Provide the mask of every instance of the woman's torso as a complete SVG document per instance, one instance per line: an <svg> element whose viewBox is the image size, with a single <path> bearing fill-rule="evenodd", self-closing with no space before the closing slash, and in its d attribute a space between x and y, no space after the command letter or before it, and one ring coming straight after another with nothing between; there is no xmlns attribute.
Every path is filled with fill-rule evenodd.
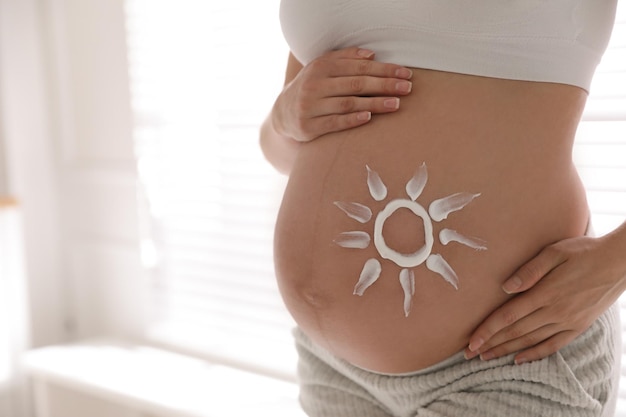
<svg viewBox="0 0 626 417"><path fill-rule="evenodd" d="M379 60L415 67L413 92L402 100L399 112L376 116L363 127L324 136L301 147L286 190L276 226L275 257L278 282L287 306L302 329L316 342L358 366L384 372L406 372L426 367L464 348L471 332L491 311L507 299L500 285L520 266L549 243L583 234L589 217L584 192L570 157L575 131L583 109L591 77L609 39L616 0L532 0L458 2L453 0L282 0L281 23L292 52L304 65L327 50L356 45L374 50ZM388 246L399 253L414 253L424 246L426 234L433 238L432 248L426 244L425 255L441 255L458 277L457 290L420 257L407 268L381 256L374 241L378 215L393 199L400 199L405 207L421 207L420 217L403 207L388 217L381 232ZM457 193L480 195L444 220L434 222L427 211L432 201ZM379 279L360 296L352 294L367 261L375 258L382 268ZM487 250L477 250L459 243L441 244L439 233L443 228L484 240ZM342 232L357 232L373 240L365 249L347 249L334 242ZM424 162L429 176L415 203L407 194L406 184ZM366 165L379 174L388 190L387 198L375 201L368 187ZM410 312L405 318L405 293L398 277L403 269L413 272L416 284ZM363 223L348 217L335 203L360 203L370 210L373 218Z"/></svg>
<svg viewBox="0 0 626 417"><path fill-rule="evenodd" d="M368 125L338 133L330 134L302 146L290 178L276 226L275 257L278 282L287 306L299 325L316 342L358 366L382 372L406 372L426 367L464 348L471 332L492 310L507 299L500 285L522 264L549 243L584 233L588 215L584 192L571 160L573 138L587 94L579 88L565 85L494 79L426 70L415 70L413 94L403 99L398 113L375 116ZM404 293L398 277L403 268L390 260L382 258L373 242L375 218L391 199L409 199L405 185L423 162L427 165L428 181L416 201L427 210L432 201L460 192L480 195L442 221L429 220L433 227L432 253L441 255L458 276L458 290L423 263L410 267L415 277L415 293L408 318L404 310ZM398 210L386 220L382 233L388 246L399 253L413 253L424 245L425 221L406 210ZM380 278L360 296L352 294L367 259L376 258L382 267ZM477 250L456 242L442 246L438 233L445 228L485 241L487 250ZM343 248L333 241L344 231L365 231L373 240L366 249ZM361 224L338 209L336 202L357 202L370 208L373 219ZM388 197L375 202L367 186L367 166L378 173L388 189Z"/></svg>

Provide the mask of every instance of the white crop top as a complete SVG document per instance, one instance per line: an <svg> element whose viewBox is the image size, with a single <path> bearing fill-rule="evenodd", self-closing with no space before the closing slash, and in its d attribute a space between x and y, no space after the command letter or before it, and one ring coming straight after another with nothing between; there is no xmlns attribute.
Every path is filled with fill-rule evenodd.
<svg viewBox="0 0 626 417"><path fill-rule="evenodd" d="M327 51L352 46L357 46L374 50L377 60L412 67L508 79L562 83L578 86L588 91L596 67L608 43L614 22L617 0L281 0L280 16L283 33L294 56L304 65Z"/></svg>

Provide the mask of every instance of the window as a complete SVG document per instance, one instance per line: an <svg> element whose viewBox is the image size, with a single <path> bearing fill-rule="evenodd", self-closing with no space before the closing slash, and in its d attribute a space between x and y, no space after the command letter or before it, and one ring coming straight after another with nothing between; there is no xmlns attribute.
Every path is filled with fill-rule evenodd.
<svg viewBox="0 0 626 417"><path fill-rule="evenodd" d="M587 191L594 229L598 235L603 235L614 229L626 220L626 39L626 3L618 2L617 16L609 48L597 70L591 89L591 93L577 135L574 151L574 157ZM618 417L626 417L626 347L622 354L622 377L616 415ZM621 296L622 322L626 321L626 294ZM626 333L621 337L626 341Z"/></svg>
<svg viewBox="0 0 626 417"><path fill-rule="evenodd" d="M187 349L198 350L290 378L295 361L289 329L294 325L285 311L275 287L272 262L272 235L274 219L285 180L264 161L257 144L258 128L282 84L287 53L278 22L279 0L212 2L201 0L127 0L128 30L137 158L144 191L144 261L154 272L152 338ZM588 191L595 229L599 235L610 231L626 219L626 19L626 3L620 1L617 22L609 51L599 68L575 146L575 157ZM620 407L626 417L626 387Z"/></svg>
<svg viewBox="0 0 626 417"><path fill-rule="evenodd" d="M591 93L578 132L574 150L576 162L586 187L595 230L599 234L605 234L623 222L626 217L626 163L624 159L626 152L626 5L619 1L616 22L609 47L598 68L591 89Z"/></svg>
<svg viewBox="0 0 626 417"><path fill-rule="evenodd" d="M152 302L154 308L149 337L158 341L200 351L292 378L295 359L289 329L294 325L282 305L275 283L272 261L273 224L285 181L263 158L258 145L258 127L271 107L276 94L281 89L288 51L283 41L278 21L278 1L235 0L227 2L148 0L127 0L127 25L135 130L134 134L140 175L145 193L142 200L145 210L142 227L144 263L154 271Z"/></svg>

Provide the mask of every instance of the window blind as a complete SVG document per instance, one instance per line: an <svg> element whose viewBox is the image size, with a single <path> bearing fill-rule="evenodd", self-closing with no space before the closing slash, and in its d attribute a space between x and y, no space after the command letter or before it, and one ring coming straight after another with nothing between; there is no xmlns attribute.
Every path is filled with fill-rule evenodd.
<svg viewBox="0 0 626 417"><path fill-rule="evenodd" d="M620 1L618 5L616 20L608 50L598 68L591 87L591 91L581 123L578 129L574 149L574 159L585 186L592 217L593 226L597 235L603 235L614 229L626 220L626 2ZM615 417L626 417L626 344L623 344L621 376L622 375L616 413ZM620 300L622 315L622 339L626 341L626 293Z"/></svg>
<svg viewBox="0 0 626 417"><path fill-rule="evenodd" d="M278 22L278 0L211 2L203 0L126 0L130 71L134 114L136 151L143 193L140 197L143 203L142 227L144 263L155 272L151 296L153 312L147 331L150 338L185 349L201 352L292 378L295 361L290 334L293 323L283 307L275 285L272 262L272 237L274 220L285 182L264 160L257 144L259 126L281 88L287 53ZM598 70L574 147L575 159L586 187L596 233L605 234L626 219L626 41L626 3L620 1L617 20L610 46ZM626 381L619 400L619 415L626 417Z"/></svg>
<svg viewBox="0 0 626 417"><path fill-rule="evenodd" d="M577 136L574 149L574 158L587 190L594 227L598 234L605 234L623 222L626 217L626 61L626 3L618 2L617 16L609 47L598 68L591 87L591 91Z"/></svg>
<svg viewBox="0 0 626 417"><path fill-rule="evenodd" d="M283 41L278 21L278 1L231 0L224 2L197 0L127 0L126 7L131 88L135 121L134 137L142 191L142 251L145 264L153 270L152 313L147 332L151 339L259 369L292 379L296 362L290 330L294 325L282 304L275 283L272 254L273 226L285 181L263 158L258 143L258 129L282 84L288 51Z"/></svg>

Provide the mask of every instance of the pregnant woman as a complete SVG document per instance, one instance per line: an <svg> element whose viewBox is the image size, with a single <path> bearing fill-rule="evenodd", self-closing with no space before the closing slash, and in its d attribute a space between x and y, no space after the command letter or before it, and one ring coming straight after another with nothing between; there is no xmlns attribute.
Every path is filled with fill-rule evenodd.
<svg viewBox="0 0 626 417"><path fill-rule="evenodd" d="M286 305L295 319L302 407L311 416L610 416L614 406L619 368L619 326L614 303L626 285L626 227L600 238L591 238L586 194L572 161L572 145L594 71L610 38L617 0L484 0L469 2L442 0L282 0L280 21L290 49L285 85L261 131L261 144L268 161L290 177L275 228L275 261L278 283Z"/></svg>

